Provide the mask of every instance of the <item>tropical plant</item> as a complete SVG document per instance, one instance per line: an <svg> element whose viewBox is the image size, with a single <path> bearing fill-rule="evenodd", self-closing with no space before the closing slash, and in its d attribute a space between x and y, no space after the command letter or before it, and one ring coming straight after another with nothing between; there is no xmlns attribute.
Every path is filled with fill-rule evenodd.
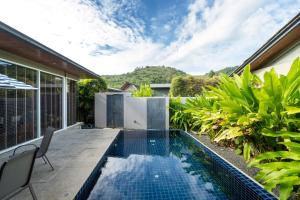
<svg viewBox="0 0 300 200"><path fill-rule="evenodd" d="M186 104L182 103L182 101L181 97L173 98L175 97L171 98L170 97L169 108L170 120L172 128L184 129L186 131L191 130L194 122L192 117L190 113L185 112L186 108L187 110Z"/></svg>
<svg viewBox="0 0 300 200"><path fill-rule="evenodd" d="M84 122L85 123L89 123L93 124L94 122L94 101L95 93L100 92L102 92L107 90L107 86L105 82L102 78L97 78L99 79L83 79L79 81L78 82L78 95L79 103L78 110L79 120Z"/></svg>
<svg viewBox="0 0 300 200"><path fill-rule="evenodd" d="M185 113L189 113L192 117L193 121L193 129L199 133L203 133L205 132L209 134L212 139L214 136L214 131L210 131L211 129L212 128L216 128L213 126L217 123L218 117L219 119L218 114L217 109L218 111L217 105L213 99L208 97L204 94L200 95L193 98L188 98L186 101L186 108Z"/></svg>
<svg viewBox="0 0 300 200"><path fill-rule="evenodd" d="M217 87L209 86L209 90L204 90L202 95L190 101L194 103L194 107L190 106L191 107L185 111L191 113L194 120L195 127L199 127L199 132L205 132L209 134L210 138L216 142L226 142L240 149L236 152L243 153L246 160L249 160L251 153L260 152L262 147L260 147L261 141L262 138L256 132L262 127L260 126L261 120L257 114L259 107L259 102L255 96L255 92L262 83L258 77L250 73L250 66L247 66L241 76L236 75L232 78L227 75L223 74L219 77L219 83Z"/></svg>
<svg viewBox="0 0 300 200"><path fill-rule="evenodd" d="M251 161L250 165L261 169L257 175L256 178L264 184L267 190L271 191L278 186L280 190L280 199L286 199L290 196L292 191L296 191L299 196L300 192L299 186L300 184L300 104L300 61L298 57L293 63L287 76L282 76L278 77L274 70L272 70L264 74L264 86L258 95L260 102L259 114L266 120L266 127L262 131L262 136L276 138L278 147L278 151L268 152L261 154Z"/></svg>
<svg viewBox="0 0 300 200"><path fill-rule="evenodd" d="M293 63L289 72L286 76L282 75L278 76L274 69L264 74L264 80L262 81L256 76L250 73L250 66L247 66L241 76L228 77L227 75L221 75L219 79L219 83L217 87L209 87L209 90L204 90L200 96L190 99L183 105L177 105L178 110L173 112L179 112L180 124L188 123L190 128L196 130L201 133L204 132L208 133L212 140L218 143L229 144L236 148L236 152L243 154L245 160L249 161L253 155L255 158L248 165L261 169L256 177L270 192L278 186L280 193L280 199L287 199L293 192L300 196L300 105L300 60L298 56Z"/></svg>
<svg viewBox="0 0 300 200"><path fill-rule="evenodd" d="M145 84L141 84L139 88L139 89L136 90L132 92L132 96L137 97L151 97L153 94L153 92L150 86Z"/></svg>

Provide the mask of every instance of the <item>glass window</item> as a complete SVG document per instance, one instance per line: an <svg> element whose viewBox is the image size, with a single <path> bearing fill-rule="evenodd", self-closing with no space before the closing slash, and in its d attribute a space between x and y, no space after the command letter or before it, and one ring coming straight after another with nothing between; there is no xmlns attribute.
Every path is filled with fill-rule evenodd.
<svg viewBox="0 0 300 200"><path fill-rule="evenodd" d="M75 124L77 121L77 86L77 82L69 79L67 81L67 125L69 126Z"/></svg>
<svg viewBox="0 0 300 200"><path fill-rule="evenodd" d="M41 135L43 135L48 127L52 127L56 129L61 129L62 127L62 78L57 76L41 72L40 76L41 102Z"/></svg>
<svg viewBox="0 0 300 200"><path fill-rule="evenodd" d="M6 90L4 89L0 89L0 150L6 148L6 118L6 107L7 109L6 102Z"/></svg>
<svg viewBox="0 0 300 200"><path fill-rule="evenodd" d="M37 118L37 111L36 104L37 96L37 92L32 90L26 90L26 131L26 140L29 140L37 137L37 122L36 124ZM31 86L37 87L37 76L35 71L33 70L26 69L26 84L33 85Z"/></svg>
<svg viewBox="0 0 300 200"><path fill-rule="evenodd" d="M36 101L37 95L37 89L20 89L4 88L0 88L0 150L19 144L37 137ZM11 78L15 79L31 86L36 87L37 85L37 71L17 65L2 61L0 61L0 74L5 75Z"/></svg>

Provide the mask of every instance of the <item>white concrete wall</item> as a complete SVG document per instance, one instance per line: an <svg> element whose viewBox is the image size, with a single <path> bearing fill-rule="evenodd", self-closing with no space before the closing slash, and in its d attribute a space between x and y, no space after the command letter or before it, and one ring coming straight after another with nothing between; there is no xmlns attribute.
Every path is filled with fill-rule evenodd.
<svg viewBox="0 0 300 200"><path fill-rule="evenodd" d="M169 120L169 98L167 97L165 98L166 102L166 106L165 104L166 110L166 127L165 125L166 129L169 129L169 123L170 125Z"/></svg>
<svg viewBox="0 0 300 200"><path fill-rule="evenodd" d="M253 71L253 73L258 75L262 80L264 75L264 74L266 71L270 71L273 67L277 73L280 74L286 75L288 72L292 63L295 58L300 56L300 41L297 42L297 43L274 59L264 66L264 68Z"/></svg>
<svg viewBox="0 0 300 200"><path fill-rule="evenodd" d="M147 101L148 97L136 97L132 97L127 93L123 93L124 95L124 128L127 129L147 129ZM117 94L115 93L107 92L109 93L99 93L95 94L95 126L98 128L106 128L107 126L107 102L106 104L107 95L113 94ZM169 127L169 99L170 98L166 97L166 126L165 124L167 130ZM159 97L149 97L150 98L157 98ZM164 97L160 97L159 98L163 98Z"/></svg>
<svg viewBox="0 0 300 200"><path fill-rule="evenodd" d="M124 98L124 128L127 129L147 129L147 98L139 97L141 98L131 97L126 97L128 98Z"/></svg>
<svg viewBox="0 0 300 200"><path fill-rule="evenodd" d="M95 94L95 127L99 128L103 128L107 127L107 106L106 101L107 95L104 93L99 93Z"/></svg>

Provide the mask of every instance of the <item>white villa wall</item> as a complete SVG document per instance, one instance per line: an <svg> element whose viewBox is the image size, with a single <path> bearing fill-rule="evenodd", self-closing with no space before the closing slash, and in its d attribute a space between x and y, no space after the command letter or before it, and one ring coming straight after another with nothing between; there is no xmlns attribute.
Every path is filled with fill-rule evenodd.
<svg viewBox="0 0 300 200"><path fill-rule="evenodd" d="M267 64L261 69L260 69L253 71L253 73L258 75L262 80L264 75L264 74L266 71L270 71L273 67L277 73L280 74L286 75L288 72L293 61L296 57L300 56L300 42L299 40L296 44L291 47Z"/></svg>
<svg viewBox="0 0 300 200"><path fill-rule="evenodd" d="M170 125L169 120L169 98L168 97L164 98L166 99L166 127L165 125L166 129L169 129L169 123Z"/></svg>
<svg viewBox="0 0 300 200"><path fill-rule="evenodd" d="M131 97L129 98L124 98L124 128L127 129L147 129L147 98L140 97L140 98L135 97Z"/></svg>
<svg viewBox="0 0 300 200"><path fill-rule="evenodd" d="M154 98L164 98L162 97L132 97L127 93L123 93L124 97L124 129L147 129L147 99ZM98 128L107 128L107 95L114 94L121 94L119 93L96 93L95 96L95 126ZM168 129L169 127L169 98L167 97L165 98L166 102L165 106L166 108L166 115L165 122L166 120L165 128Z"/></svg>
<svg viewBox="0 0 300 200"><path fill-rule="evenodd" d="M107 95L104 93L99 93L95 94L95 126L99 128L105 128L107 125L107 108L106 103Z"/></svg>

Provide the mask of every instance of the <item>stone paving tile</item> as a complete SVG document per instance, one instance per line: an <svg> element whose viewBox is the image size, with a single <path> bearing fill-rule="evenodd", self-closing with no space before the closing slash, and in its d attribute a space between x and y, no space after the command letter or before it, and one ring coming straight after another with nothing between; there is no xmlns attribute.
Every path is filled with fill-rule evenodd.
<svg viewBox="0 0 300 200"><path fill-rule="evenodd" d="M65 130L59 132L54 135L47 155L55 170L51 171L50 167L44 163L42 159L37 159L35 165L31 181L35 191L39 200L66 200L73 199L104 153L119 132L119 129L78 129L73 128ZM29 190L26 189L13 198L13 200L32 200ZM2 163L13 152L7 152L7 153L0 155L0 163ZM35 142L39 145L40 141Z"/></svg>

